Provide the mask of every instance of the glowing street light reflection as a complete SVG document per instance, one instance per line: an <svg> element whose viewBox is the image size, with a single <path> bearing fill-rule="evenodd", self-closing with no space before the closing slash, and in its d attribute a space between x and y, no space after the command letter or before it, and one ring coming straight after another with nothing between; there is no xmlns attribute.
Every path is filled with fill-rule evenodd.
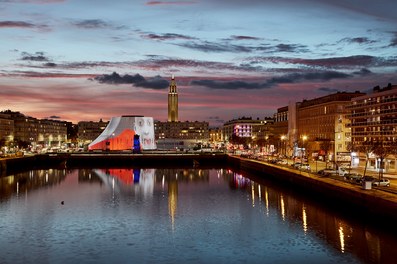
<svg viewBox="0 0 397 264"><path fill-rule="evenodd" d="M251 185L251 189L252 203L252 207L255 207L255 195L254 184L252 181Z"/></svg>
<svg viewBox="0 0 397 264"><path fill-rule="evenodd" d="M269 216L269 203L268 194L267 187L265 187L265 199L266 211L266 215Z"/></svg>
<svg viewBox="0 0 397 264"><path fill-rule="evenodd" d="M304 205L303 206L302 211L303 227L304 232L306 235L307 229L307 218L306 209Z"/></svg>
<svg viewBox="0 0 397 264"><path fill-rule="evenodd" d="M339 228L339 235L341 248L341 252L344 253L345 249L344 234L343 228L341 225Z"/></svg>
<svg viewBox="0 0 397 264"><path fill-rule="evenodd" d="M281 209L282 220L285 221L285 208L283 196L281 195L280 199Z"/></svg>

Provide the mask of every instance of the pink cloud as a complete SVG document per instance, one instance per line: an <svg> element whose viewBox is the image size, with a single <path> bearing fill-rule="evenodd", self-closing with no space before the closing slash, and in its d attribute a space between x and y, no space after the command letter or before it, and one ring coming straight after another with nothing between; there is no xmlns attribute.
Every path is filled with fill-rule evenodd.
<svg viewBox="0 0 397 264"><path fill-rule="evenodd" d="M35 26L36 25L27 22L21 21L0 21L0 28L34 28Z"/></svg>

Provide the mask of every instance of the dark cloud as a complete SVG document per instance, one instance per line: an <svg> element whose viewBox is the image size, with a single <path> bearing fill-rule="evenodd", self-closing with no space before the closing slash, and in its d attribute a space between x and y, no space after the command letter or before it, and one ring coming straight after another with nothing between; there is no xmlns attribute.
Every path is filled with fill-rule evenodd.
<svg viewBox="0 0 397 264"><path fill-rule="evenodd" d="M270 88L264 86L260 83L250 82L240 81L236 81L222 82L211 80L193 80L190 84L195 85L207 87L213 89L225 89L229 90L244 89L255 89Z"/></svg>
<svg viewBox="0 0 397 264"><path fill-rule="evenodd" d="M320 87L322 88L318 88L317 90L322 92L333 93L338 92L338 89L326 87Z"/></svg>
<svg viewBox="0 0 397 264"><path fill-rule="evenodd" d="M37 52L33 54L31 54L27 52L22 52L21 55L21 60L28 61L49 61L49 58L46 57L44 52Z"/></svg>
<svg viewBox="0 0 397 264"><path fill-rule="evenodd" d="M194 42L187 42L176 45L195 50L206 52L237 52L235 53L244 52L248 53L251 52L263 52L267 53L280 52L290 52L301 53L309 51L306 46L297 44L277 44L279 45L262 44L257 46L239 45L229 43L228 41L224 42L214 42L204 41L200 42L196 41Z"/></svg>
<svg viewBox="0 0 397 264"><path fill-rule="evenodd" d="M61 117L60 116L53 115L51 116L45 118L47 119L61 119Z"/></svg>
<svg viewBox="0 0 397 264"><path fill-rule="evenodd" d="M160 76L156 76L152 78L146 79L142 76L139 74L131 75L125 74L127 75L121 76L115 72L113 72L113 73L109 75L104 74L106 75L97 76L93 79L101 83L116 84L132 84L137 87L147 88L154 89L164 89L168 87L170 83L166 80L165 80Z"/></svg>
<svg viewBox="0 0 397 264"><path fill-rule="evenodd" d="M36 26L34 24L22 21L0 21L0 28L35 28Z"/></svg>
<svg viewBox="0 0 397 264"><path fill-rule="evenodd" d="M233 35L232 34L231 39L236 40L260 40L260 38L249 36L237 35Z"/></svg>
<svg viewBox="0 0 397 264"><path fill-rule="evenodd" d="M3 74L3 76L13 76L22 77L20 76L31 78L81 78L89 78L96 77L89 74L75 74L77 73L72 74L68 73L52 72L47 72L27 71L14 71L11 73Z"/></svg>
<svg viewBox="0 0 397 264"><path fill-rule="evenodd" d="M168 88L169 84L169 82L161 77L162 76L155 76L155 77L148 79L142 82L136 83L135 86L142 87L142 88L159 89L164 89Z"/></svg>
<svg viewBox="0 0 397 264"><path fill-rule="evenodd" d="M243 68L233 65L235 64L229 63L206 61L192 60L172 58L152 55L154 56L149 56L148 55L149 59L134 62L134 66L135 65L153 70L157 70L167 68L189 68L204 69L217 70L221 69L228 70L238 70Z"/></svg>
<svg viewBox="0 0 397 264"><path fill-rule="evenodd" d="M302 45L294 44L279 44L275 46L275 51L282 52L307 52L309 51L306 46Z"/></svg>
<svg viewBox="0 0 397 264"><path fill-rule="evenodd" d="M311 81L315 80L328 81L332 79L342 79L352 77L351 75L339 72L333 71L325 71L324 72L320 72L298 73L290 74L280 77L276 77L272 78L267 82L270 84L275 83L273 84L284 83L294 83L302 81Z"/></svg>
<svg viewBox="0 0 397 264"><path fill-rule="evenodd" d="M204 42L187 42L180 44L176 45L191 49L206 52L252 52L255 48L241 45L237 45L212 42L206 41L202 41Z"/></svg>
<svg viewBox="0 0 397 264"><path fill-rule="evenodd" d="M189 40L195 39L194 38L184 35L171 33L159 34L149 33L147 34L146 34L141 35L145 38L150 39L163 41L168 40L174 40L178 39Z"/></svg>
<svg viewBox="0 0 397 264"><path fill-rule="evenodd" d="M338 68L376 67L379 66L397 66L397 57L392 57L386 58L376 57L365 55L355 55L357 56L336 57L317 59L288 58L282 57L259 57L251 58L251 63L255 64L263 62L270 62L278 64L279 63L296 64L308 66L313 67Z"/></svg>
<svg viewBox="0 0 397 264"><path fill-rule="evenodd" d="M58 65L56 63L48 62L49 63L45 63L44 66L45 67L49 67L50 68L55 67Z"/></svg>
<svg viewBox="0 0 397 264"><path fill-rule="evenodd" d="M373 73L369 70L365 68L363 68L359 71L356 71L352 73L356 75L365 76Z"/></svg>
<svg viewBox="0 0 397 264"><path fill-rule="evenodd" d="M340 42L355 43L360 44L368 44L375 43L376 41L368 39L367 37L357 37L355 38L344 38L337 42Z"/></svg>
<svg viewBox="0 0 397 264"><path fill-rule="evenodd" d="M89 19L87 20L83 20L76 22L73 23L74 26L85 29L101 29L111 27L111 25L104 21L99 19Z"/></svg>
<svg viewBox="0 0 397 264"><path fill-rule="evenodd" d="M352 77L352 75L347 74L339 72L331 71L326 71L324 72L295 73L278 77L274 77L264 81L265 82L256 82L234 81L226 81L226 82L210 80L195 80L190 83L193 85L197 85L206 87L212 89L225 89L229 90L246 89L265 89L273 87L279 84L294 83L298 83L304 81L313 81L317 80L324 81L328 81L332 79L343 79Z"/></svg>

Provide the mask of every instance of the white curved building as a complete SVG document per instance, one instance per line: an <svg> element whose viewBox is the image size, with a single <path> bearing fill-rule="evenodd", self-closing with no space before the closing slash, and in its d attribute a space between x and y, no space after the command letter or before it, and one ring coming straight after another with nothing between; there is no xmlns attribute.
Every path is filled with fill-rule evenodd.
<svg viewBox="0 0 397 264"><path fill-rule="evenodd" d="M88 147L89 150L132 150L134 145L134 136L139 135L140 150L154 150L156 147L154 136L154 123L152 117L136 116L122 116L120 117L113 117L105 129Z"/></svg>

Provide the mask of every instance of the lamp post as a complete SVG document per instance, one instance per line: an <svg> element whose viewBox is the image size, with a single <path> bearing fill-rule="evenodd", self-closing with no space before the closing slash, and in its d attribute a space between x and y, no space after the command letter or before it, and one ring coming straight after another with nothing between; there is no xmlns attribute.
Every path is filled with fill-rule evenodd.
<svg viewBox="0 0 397 264"><path fill-rule="evenodd" d="M301 153L302 157L301 158L301 162L303 162L303 150L305 150L305 146L304 148L305 144L306 139L307 141L307 136L305 135L303 135L302 138L303 143L302 144Z"/></svg>

